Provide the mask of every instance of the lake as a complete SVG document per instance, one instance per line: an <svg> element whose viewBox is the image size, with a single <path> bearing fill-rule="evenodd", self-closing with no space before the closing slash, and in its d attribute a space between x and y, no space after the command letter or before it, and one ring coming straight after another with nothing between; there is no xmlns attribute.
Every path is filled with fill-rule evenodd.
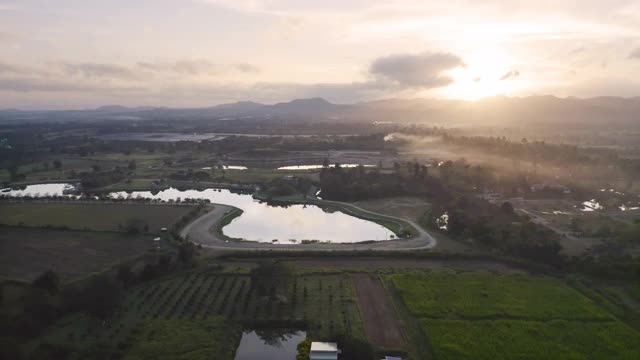
<svg viewBox="0 0 640 360"><path fill-rule="evenodd" d="M306 338L306 332L302 331L292 332L288 330L279 331L270 329L271 330L252 330L244 332L236 352L234 360L295 360L297 353L297 345Z"/></svg>
<svg viewBox="0 0 640 360"><path fill-rule="evenodd" d="M324 242L341 243L352 243L370 240L389 240L394 233L388 229L374 222L348 215L339 211L328 211L317 206L300 204L283 206L270 205L256 200L249 194L234 193L226 189L182 190L172 188L155 193L149 191L125 192L113 192L109 196L113 198L137 198L154 199L164 201L184 199L207 199L212 202L236 207L244 211L242 215L236 218L229 224L223 228L223 232L227 237L247 240L272 243L277 240L276 244L287 244L298 243L304 240L316 240Z"/></svg>

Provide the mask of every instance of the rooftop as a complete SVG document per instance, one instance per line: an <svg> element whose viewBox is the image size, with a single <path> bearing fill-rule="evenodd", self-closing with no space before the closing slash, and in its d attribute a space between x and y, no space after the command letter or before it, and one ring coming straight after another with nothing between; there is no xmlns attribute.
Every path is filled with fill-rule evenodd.
<svg viewBox="0 0 640 360"><path fill-rule="evenodd" d="M324 352L337 352L338 348L337 343L314 342L313 342L312 341L310 351L315 352L313 351Z"/></svg>

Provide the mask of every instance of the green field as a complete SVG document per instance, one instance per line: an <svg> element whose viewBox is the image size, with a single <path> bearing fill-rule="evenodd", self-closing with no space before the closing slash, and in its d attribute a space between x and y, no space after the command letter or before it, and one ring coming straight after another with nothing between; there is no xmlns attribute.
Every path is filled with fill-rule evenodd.
<svg viewBox="0 0 640 360"><path fill-rule="evenodd" d="M640 333L615 318L607 311L576 290L559 280L545 277L521 275L499 275L484 273L449 273L445 272L423 273L390 274L387 278L411 314L419 319L419 326L428 340L437 359L635 359L640 357Z"/></svg>
<svg viewBox="0 0 640 360"><path fill-rule="evenodd" d="M143 285L128 291L120 309L106 328L98 326L85 316L76 315L60 320L41 341L54 344L65 344L71 341L80 344L103 344L116 354L125 355L127 359L150 358L142 355L159 354L181 338L190 340L177 347L176 351L203 343L202 327L212 326L209 346L215 347L226 339L234 339L233 344L237 345L242 329L262 325L303 326L313 338L327 337L335 333L344 333L363 338L364 333L351 280L348 275L298 275L290 282L285 302L271 301L258 295L251 287L251 278L247 275L202 270ZM183 327L186 332L171 339L171 324ZM227 332L218 332L219 326L207 325L209 321L224 321ZM232 359L222 355L214 358L221 360ZM147 337L143 333L154 333ZM188 333L194 334L193 341ZM160 332L152 329L165 329Z"/></svg>
<svg viewBox="0 0 640 360"><path fill-rule="evenodd" d="M101 231L125 231L127 223L135 218L142 226L148 226L148 232L157 233L164 227L169 227L177 220L190 212L194 208L190 206L134 204L88 204L66 203L2 203L0 207L0 224L15 226L38 227L49 227Z"/></svg>
<svg viewBox="0 0 640 360"><path fill-rule="evenodd" d="M63 280L70 280L85 277L92 273L102 271L118 263L132 259L145 253L153 248L152 238L148 235L131 236L126 234L106 232L67 231L59 230L28 228L0 228L0 273L4 277L25 280L32 280L46 270L55 270Z"/></svg>
<svg viewBox="0 0 640 360"><path fill-rule="evenodd" d="M473 321L424 319L420 322L435 350L435 354L438 359L474 359L478 360L507 359L556 359L560 360L581 359L640 359L640 334L621 322L589 322L554 320L546 322L513 320L479 320Z"/></svg>
<svg viewBox="0 0 640 360"><path fill-rule="evenodd" d="M410 311L419 317L446 318L514 318L533 320L542 319L561 319L602 320L611 319L610 315L590 300L558 280L524 275L498 275L478 273L455 274L451 273L433 273L431 274L411 274L395 275L391 277L394 286L398 289Z"/></svg>
<svg viewBox="0 0 640 360"><path fill-rule="evenodd" d="M237 341L238 328L231 327L219 318L210 320L159 320L147 321L140 326L138 335L134 339L134 343L131 349L126 352L125 360L142 360L149 359L164 360L187 359L191 360L232 359Z"/></svg>

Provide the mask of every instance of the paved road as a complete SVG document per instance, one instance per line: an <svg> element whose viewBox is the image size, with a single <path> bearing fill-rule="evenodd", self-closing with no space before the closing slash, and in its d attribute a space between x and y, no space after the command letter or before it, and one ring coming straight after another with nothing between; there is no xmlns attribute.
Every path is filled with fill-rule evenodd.
<svg viewBox="0 0 640 360"><path fill-rule="evenodd" d="M247 241L225 241L215 230L220 223L224 215L234 208L229 205L213 204L210 211L186 226L180 233L183 238L201 245L205 248L216 250L285 250L289 251L322 250L330 251L335 250L407 250L426 249L434 247L437 242L434 237L415 223L406 219L388 216L368 211L353 205L336 202L330 202L338 205L351 207L381 218L391 218L404 221L415 227L419 234L411 239L390 240L364 244L292 244L280 244L262 243Z"/></svg>

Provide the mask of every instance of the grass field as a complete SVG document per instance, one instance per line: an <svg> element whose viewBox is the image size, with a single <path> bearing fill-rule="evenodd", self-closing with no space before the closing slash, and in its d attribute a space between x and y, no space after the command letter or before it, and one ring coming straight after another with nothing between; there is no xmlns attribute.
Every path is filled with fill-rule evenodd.
<svg viewBox="0 0 640 360"><path fill-rule="evenodd" d="M271 302L259 296L252 290L250 276L234 273L221 273L202 270L139 286L129 291L120 309L107 327L95 326L88 317L77 315L61 320L42 340L48 343L65 343L70 341L84 343L100 343L113 349L114 353L122 351L126 359L154 358L178 338L189 339L188 344L176 345L175 351L185 351L192 343L190 337L184 334L193 333L195 344L201 344L203 330L210 326L210 350L225 340L234 339L233 344L237 345L242 329L265 324L298 324L305 327L309 335L315 338L322 338L334 333L344 333L363 338L364 332L350 276L341 274L323 275L298 275L290 282L286 302ZM172 339L172 325L184 328L186 333ZM209 321L224 321L227 331L219 333L217 324L211 325ZM222 360L229 359L221 352L219 357L208 357ZM205 357L189 357L174 357L176 358L200 359Z"/></svg>
<svg viewBox="0 0 640 360"><path fill-rule="evenodd" d="M438 359L474 359L478 360L507 359L556 359L560 360L581 359L640 359L640 335L634 330L619 322L591 323L557 320L547 322L510 320L481 320L473 321L424 319L420 321L435 350L435 354Z"/></svg>
<svg viewBox="0 0 640 360"><path fill-rule="evenodd" d="M91 273L101 271L114 264L141 255L153 247L151 236L129 236L124 234L109 232L94 232L74 231L28 228L0 228L0 273L3 277L26 280L32 280L43 272L50 269L56 271L64 281L84 277Z"/></svg>
<svg viewBox="0 0 640 360"><path fill-rule="evenodd" d="M124 356L124 360L142 360L149 359L164 360L187 359L193 360L226 359L232 359L237 341L238 328L231 327L218 318L209 320L164 320L146 321L139 328L139 333L134 339L133 347Z"/></svg>
<svg viewBox="0 0 640 360"><path fill-rule="evenodd" d="M148 225L149 232L158 233L162 227L168 227L181 217L185 215L194 208L187 206L131 204L87 204L65 203L5 203L0 205L0 224L15 226L38 227L50 226L59 228L80 229L99 231L126 231L126 223L132 219L137 219L143 224Z"/></svg>
<svg viewBox="0 0 640 360"><path fill-rule="evenodd" d="M608 312L573 288L558 280L544 277L521 275L497 275L482 273L415 272L389 275L387 278L397 292L411 314L419 319L419 326L429 341L436 359L569 359L634 359L640 357L640 332L617 320Z"/></svg>
<svg viewBox="0 0 640 360"><path fill-rule="evenodd" d="M558 280L524 275L499 275L476 273L451 274L447 273L433 273L431 274L418 274L392 275L392 282L399 291L410 311L419 317L446 318L484 318L501 317L534 320L558 319L601 320L611 319L611 315L600 308L592 301Z"/></svg>

